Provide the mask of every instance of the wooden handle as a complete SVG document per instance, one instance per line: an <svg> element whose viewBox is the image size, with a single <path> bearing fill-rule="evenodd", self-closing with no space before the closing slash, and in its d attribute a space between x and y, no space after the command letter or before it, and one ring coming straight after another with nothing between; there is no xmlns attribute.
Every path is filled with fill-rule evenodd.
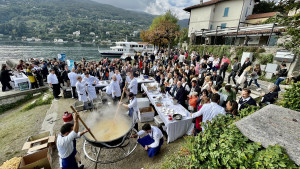
<svg viewBox="0 0 300 169"><path fill-rule="evenodd" d="M124 96L125 91L124 88L126 88L128 83L129 82L126 82L124 87L123 90L123 91L119 102L120 104ZM115 115L116 118L116 115L119 109L120 105L119 103L117 109Z"/></svg>
<svg viewBox="0 0 300 169"><path fill-rule="evenodd" d="M88 131L90 134L95 140L96 142L97 140L93 134L90 130L85 123L81 118L75 108L72 106L71 105L71 109L77 114L78 114L78 117L81 122Z"/></svg>

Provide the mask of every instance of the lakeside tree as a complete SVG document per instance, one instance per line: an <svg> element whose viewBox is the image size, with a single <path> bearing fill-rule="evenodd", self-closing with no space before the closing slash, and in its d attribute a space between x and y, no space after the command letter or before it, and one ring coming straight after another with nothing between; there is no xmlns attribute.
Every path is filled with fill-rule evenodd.
<svg viewBox="0 0 300 169"><path fill-rule="evenodd" d="M179 29L180 31L180 27L177 23L179 19L169 10L163 15L154 18L152 23L148 30L144 31L141 31L141 36L140 34L141 39L145 42L148 42L157 46L161 47L167 45L168 47L169 52L171 47L171 46L175 44L175 40L180 34Z"/></svg>

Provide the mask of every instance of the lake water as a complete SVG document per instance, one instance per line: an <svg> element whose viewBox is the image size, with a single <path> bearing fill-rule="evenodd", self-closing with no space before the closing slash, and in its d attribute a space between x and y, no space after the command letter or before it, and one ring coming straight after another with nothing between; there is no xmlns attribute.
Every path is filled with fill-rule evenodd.
<svg viewBox="0 0 300 169"><path fill-rule="evenodd" d="M57 54L66 54L67 59L76 61L80 60L84 57L88 60L94 60L98 61L102 58L98 51L98 45L94 44L67 43L65 44L43 43L31 42L0 42L0 61L5 61L10 58L11 59L23 59L25 60L31 58L46 58L44 59L53 58L57 58ZM109 46L99 46L100 49L105 50L109 50Z"/></svg>

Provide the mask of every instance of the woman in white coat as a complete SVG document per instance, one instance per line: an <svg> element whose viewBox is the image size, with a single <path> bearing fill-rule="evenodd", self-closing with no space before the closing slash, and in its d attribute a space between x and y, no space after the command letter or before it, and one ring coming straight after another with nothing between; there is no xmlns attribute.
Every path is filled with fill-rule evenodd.
<svg viewBox="0 0 300 169"><path fill-rule="evenodd" d="M82 81L82 77L80 76L77 77L76 90L78 94L78 98L80 102L81 101L85 103L86 104L88 100L87 101L86 89L85 85L86 86L84 81Z"/></svg>

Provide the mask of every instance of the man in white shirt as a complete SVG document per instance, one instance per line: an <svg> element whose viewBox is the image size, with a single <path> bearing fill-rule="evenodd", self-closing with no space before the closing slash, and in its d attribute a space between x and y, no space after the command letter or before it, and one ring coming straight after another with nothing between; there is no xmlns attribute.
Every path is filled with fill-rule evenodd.
<svg viewBox="0 0 300 169"><path fill-rule="evenodd" d="M55 71L56 70L52 69L51 68L50 73L47 78L47 82L49 85L53 90L53 95L55 99L59 99L60 89L60 87L58 79L55 73Z"/></svg>
<svg viewBox="0 0 300 169"><path fill-rule="evenodd" d="M138 139L138 143L139 143L144 147L147 152L149 157L151 158L159 152L164 140L163 139L163 135L161 131L158 127L152 126L149 124L147 123L143 125L142 130L137 133L137 134L131 136L134 137L141 136L147 133L148 135L142 138Z"/></svg>
<svg viewBox="0 0 300 169"><path fill-rule="evenodd" d="M203 106L198 112L191 114L191 117L194 118L198 117L202 115L203 115L202 122L206 123L208 121L213 121L211 120L219 114L225 115L225 109L222 107L218 105L218 104L220 100L220 95L216 93L217 94L212 94L211 101L212 102L208 104L204 104ZM202 130L203 132L204 128L202 125Z"/></svg>
<svg viewBox="0 0 300 169"><path fill-rule="evenodd" d="M112 95L113 100L116 101L120 99L121 93L120 85L118 81L117 82L117 78L116 75L113 75L112 78L112 80L110 84L109 89Z"/></svg>
<svg viewBox="0 0 300 169"><path fill-rule="evenodd" d="M62 169L81 169L84 167L83 165L79 167L76 161L75 156L77 152L76 149L76 141L75 139L81 136L87 132L89 131L85 130L84 132L79 133L79 127L78 118L79 114L75 113L74 120L74 125L70 123L67 123L62 126L59 134L58 135L56 143L58 151L59 156L61 160Z"/></svg>
<svg viewBox="0 0 300 169"><path fill-rule="evenodd" d="M75 68L72 68L71 72L69 73L68 74L69 80L70 78L70 83L72 90L72 98L78 98L78 96L76 90L77 77L80 76L76 73L75 72Z"/></svg>
<svg viewBox="0 0 300 169"><path fill-rule="evenodd" d="M92 76L88 73L90 72L85 72L85 78L84 76L83 80L86 84L87 90L89 101L91 101L91 102L95 99L97 98L96 90L95 87L96 85L99 81L99 79L94 77L95 76Z"/></svg>
<svg viewBox="0 0 300 169"><path fill-rule="evenodd" d="M184 53L181 53L178 59L180 64L181 65L182 65L185 59L185 55L182 54Z"/></svg>
<svg viewBox="0 0 300 169"><path fill-rule="evenodd" d="M134 128L138 131L138 125L137 121L138 115L138 107L137 100L133 93L130 92L128 96L129 96L129 103L128 105L121 102L119 103L123 106L129 109L129 116L132 117L133 121L133 124L135 124Z"/></svg>
<svg viewBox="0 0 300 169"><path fill-rule="evenodd" d="M128 86L129 91L128 92L125 87L124 90L125 90L127 95L129 94L129 92L133 93L136 97L138 90L138 83L136 79L133 74L132 72L130 75L130 82Z"/></svg>

